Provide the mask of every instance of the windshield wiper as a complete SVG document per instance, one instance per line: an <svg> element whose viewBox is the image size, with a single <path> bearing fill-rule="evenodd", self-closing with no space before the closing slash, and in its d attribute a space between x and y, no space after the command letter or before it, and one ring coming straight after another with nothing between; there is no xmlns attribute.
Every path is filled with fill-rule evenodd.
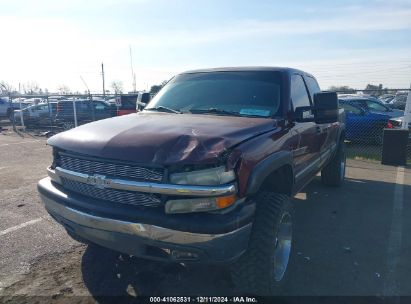
<svg viewBox="0 0 411 304"><path fill-rule="evenodd" d="M226 115L235 116L242 116L241 114L237 112L214 108L210 108L208 109L193 109L189 110L190 113L207 114L209 113L214 114Z"/></svg>
<svg viewBox="0 0 411 304"><path fill-rule="evenodd" d="M145 110L155 111L164 112L180 114L182 114L182 112L177 110L162 106L156 106L158 107L150 108L146 108Z"/></svg>

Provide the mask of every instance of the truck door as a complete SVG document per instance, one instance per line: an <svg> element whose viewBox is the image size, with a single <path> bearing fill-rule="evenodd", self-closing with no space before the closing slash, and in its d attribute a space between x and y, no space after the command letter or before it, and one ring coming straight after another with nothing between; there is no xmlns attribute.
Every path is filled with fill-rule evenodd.
<svg viewBox="0 0 411 304"><path fill-rule="evenodd" d="M298 149L293 150L294 161L296 176L296 182L299 184L303 184L310 179L310 178L318 169L320 165L320 161L318 133L317 125L313 122L295 122L294 130L298 133L299 139ZM291 77L291 91L290 93L293 110L298 107L311 106L311 101L305 84L301 75L293 74Z"/></svg>
<svg viewBox="0 0 411 304"><path fill-rule="evenodd" d="M337 138L338 126L337 124L326 123L322 124L317 124L317 134L318 138L319 150L321 161L321 167L332 155L332 153L336 147L335 139ZM308 88L311 101L312 105L314 101L314 94L322 91L321 90L315 78L312 77L305 74L304 79Z"/></svg>

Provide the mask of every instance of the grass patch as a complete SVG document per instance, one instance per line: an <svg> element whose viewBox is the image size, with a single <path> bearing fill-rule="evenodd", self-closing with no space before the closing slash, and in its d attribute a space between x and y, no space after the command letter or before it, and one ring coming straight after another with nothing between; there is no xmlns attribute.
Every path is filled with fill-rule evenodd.
<svg viewBox="0 0 411 304"><path fill-rule="evenodd" d="M346 143L346 155L348 159L361 160L366 161L381 162L382 156L382 146L357 143ZM411 144L407 148L407 165L411 165Z"/></svg>

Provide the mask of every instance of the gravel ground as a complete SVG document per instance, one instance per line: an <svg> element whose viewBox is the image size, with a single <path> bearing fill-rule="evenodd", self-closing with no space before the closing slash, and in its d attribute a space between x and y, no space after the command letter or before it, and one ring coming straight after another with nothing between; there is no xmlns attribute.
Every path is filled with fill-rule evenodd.
<svg viewBox="0 0 411 304"><path fill-rule="evenodd" d="M79 244L66 235L65 231L48 216L41 204L36 191L36 182L46 175L45 169L51 161L51 152L44 138L25 135L19 136L12 132L2 131L0 138L0 302L32 302L32 296L43 296L35 299L46 301L70 302L74 299L82 303L103 302L107 299L98 297L105 295L121 295L131 300L140 295L236 295L229 274L221 267L198 266L192 267L146 261L95 247ZM283 295L364 296L411 295L411 286L409 282L411 241L405 232L393 248L393 228L403 232L411 230L411 208L409 204L411 195L411 169L405 169L403 182L405 186L397 186L399 169L368 162L350 161L344 188L324 188L317 177L302 193L295 196L296 216L292 261L289 272L289 278L283 290ZM400 216L394 210L394 195L400 196L402 206ZM396 224L401 218L401 226Z"/></svg>

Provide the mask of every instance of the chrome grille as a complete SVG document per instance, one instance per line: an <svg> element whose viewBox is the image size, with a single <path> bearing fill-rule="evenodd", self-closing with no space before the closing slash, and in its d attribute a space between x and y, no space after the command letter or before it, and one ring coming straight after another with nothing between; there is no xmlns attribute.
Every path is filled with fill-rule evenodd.
<svg viewBox="0 0 411 304"><path fill-rule="evenodd" d="M62 178L63 186L67 189L80 194L94 198L113 202L118 203L139 206L154 207L158 207L162 204L160 196L155 194L149 194L143 193L109 189L100 189L90 185L75 181L66 178Z"/></svg>
<svg viewBox="0 0 411 304"><path fill-rule="evenodd" d="M60 153L60 161L59 166L65 169L90 175L97 174L114 177L120 177L129 179L133 179L141 181L149 181L158 182L162 181L164 172L163 169L151 168L146 168L138 166L114 163L110 163L102 161L90 160L82 159Z"/></svg>

